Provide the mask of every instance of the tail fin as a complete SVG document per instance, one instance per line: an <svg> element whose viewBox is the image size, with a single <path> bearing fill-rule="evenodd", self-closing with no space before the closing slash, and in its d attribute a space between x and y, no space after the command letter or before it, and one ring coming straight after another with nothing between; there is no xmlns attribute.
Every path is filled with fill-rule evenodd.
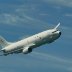
<svg viewBox="0 0 72 72"><path fill-rule="evenodd" d="M53 29L57 29L60 25L60 23L58 23L58 25Z"/></svg>
<svg viewBox="0 0 72 72"><path fill-rule="evenodd" d="M7 42L1 35L0 38L0 45L3 47L10 45L12 43Z"/></svg>

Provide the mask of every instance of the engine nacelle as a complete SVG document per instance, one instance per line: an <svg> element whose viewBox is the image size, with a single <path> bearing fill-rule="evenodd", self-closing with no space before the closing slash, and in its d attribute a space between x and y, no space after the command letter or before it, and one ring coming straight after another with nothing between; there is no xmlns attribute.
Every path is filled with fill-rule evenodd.
<svg viewBox="0 0 72 72"><path fill-rule="evenodd" d="M25 48L24 50L23 48L23 53L26 54L30 53L31 51L32 53L32 48Z"/></svg>

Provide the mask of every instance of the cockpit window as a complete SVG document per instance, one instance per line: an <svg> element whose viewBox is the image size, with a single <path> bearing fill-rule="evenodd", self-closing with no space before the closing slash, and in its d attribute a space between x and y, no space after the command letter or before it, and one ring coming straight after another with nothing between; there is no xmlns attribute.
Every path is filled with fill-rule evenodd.
<svg viewBox="0 0 72 72"><path fill-rule="evenodd" d="M58 31L58 30L54 31L51 33L54 33Z"/></svg>

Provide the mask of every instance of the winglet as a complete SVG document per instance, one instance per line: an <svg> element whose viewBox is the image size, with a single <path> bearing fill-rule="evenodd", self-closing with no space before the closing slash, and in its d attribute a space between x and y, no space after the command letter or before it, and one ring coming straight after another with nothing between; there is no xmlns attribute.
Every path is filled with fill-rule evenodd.
<svg viewBox="0 0 72 72"><path fill-rule="evenodd" d="M57 29L60 25L60 21L58 24L54 29Z"/></svg>

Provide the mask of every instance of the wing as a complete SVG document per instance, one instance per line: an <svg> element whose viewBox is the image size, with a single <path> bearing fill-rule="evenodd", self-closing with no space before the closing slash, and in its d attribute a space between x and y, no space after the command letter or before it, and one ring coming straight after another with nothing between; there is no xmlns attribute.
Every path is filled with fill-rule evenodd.
<svg viewBox="0 0 72 72"><path fill-rule="evenodd" d="M22 53L26 54L32 52L32 50L35 45L36 44L29 44L28 46L19 48L15 50L5 53L1 54L0 56L7 56L7 55L15 53L15 54Z"/></svg>
<svg viewBox="0 0 72 72"><path fill-rule="evenodd" d="M33 51L31 50L34 48L35 44L31 44L25 47L24 48L22 52L25 54L27 54Z"/></svg>

